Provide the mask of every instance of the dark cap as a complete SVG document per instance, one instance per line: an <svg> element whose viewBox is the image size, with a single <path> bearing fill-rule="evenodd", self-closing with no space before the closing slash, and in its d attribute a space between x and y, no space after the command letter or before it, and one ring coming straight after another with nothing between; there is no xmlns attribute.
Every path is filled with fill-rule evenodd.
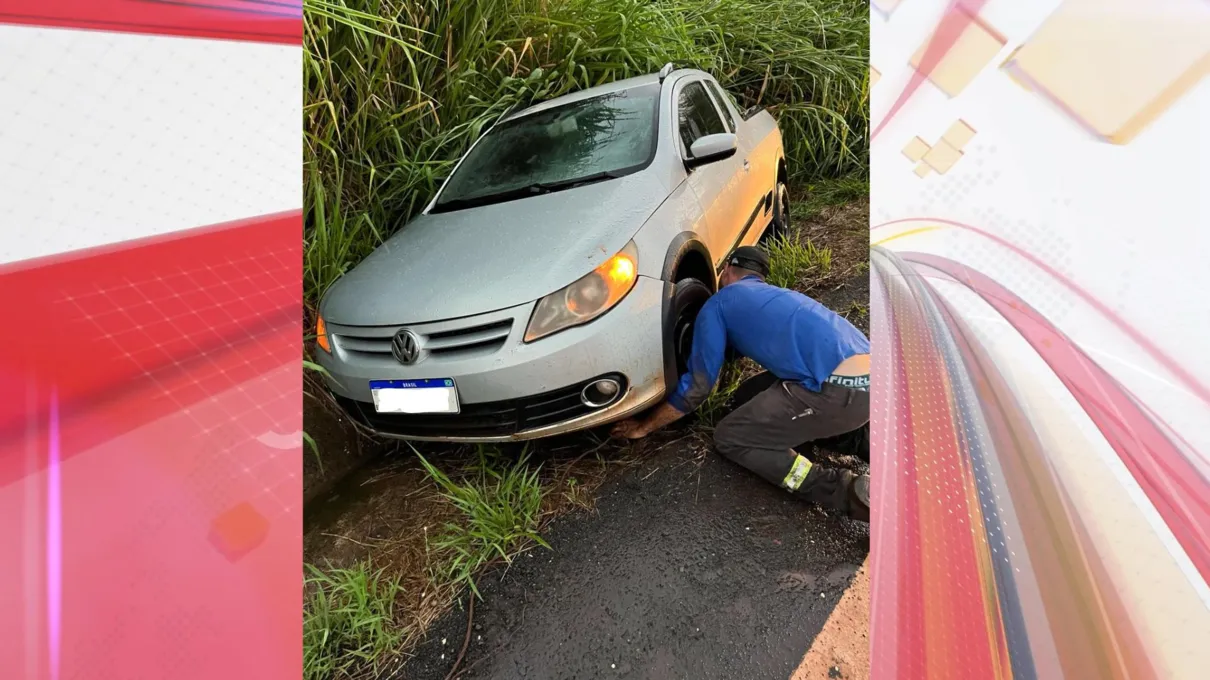
<svg viewBox="0 0 1210 680"><path fill-rule="evenodd" d="M757 272L763 277L767 277L770 271L769 256L764 250L755 246L741 246L734 251L728 261L728 265L739 267Z"/></svg>

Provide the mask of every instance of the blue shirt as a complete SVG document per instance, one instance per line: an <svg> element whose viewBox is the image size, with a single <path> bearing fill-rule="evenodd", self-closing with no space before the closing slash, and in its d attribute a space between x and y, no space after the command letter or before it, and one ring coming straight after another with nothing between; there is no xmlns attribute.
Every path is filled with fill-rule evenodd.
<svg viewBox="0 0 1210 680"><path fill-rule="evenodd" d="M865 335L845 319L814 300L798 292L770 285L755 277L749 277L722 288L704 304L696 320L688 373L681 377L677 389L669 398L669 403L683 413L694 411L715 387L728 344L782 380L798 382L811 391L819 391L822 384L842 362L852 356L869 353L870 345Z"/></svg>

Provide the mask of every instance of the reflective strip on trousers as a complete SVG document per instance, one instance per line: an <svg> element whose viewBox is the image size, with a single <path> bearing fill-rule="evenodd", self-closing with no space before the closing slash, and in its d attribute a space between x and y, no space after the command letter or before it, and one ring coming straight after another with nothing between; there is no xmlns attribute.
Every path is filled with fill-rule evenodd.
<svg viewBox="0 0 1210 680"><path fill-rule="evenodd" d="M783 481L783 485L788 489L792 491L797 490L804 480L812 467L812 463L801 455L797 455L793 465Z"/></svg>

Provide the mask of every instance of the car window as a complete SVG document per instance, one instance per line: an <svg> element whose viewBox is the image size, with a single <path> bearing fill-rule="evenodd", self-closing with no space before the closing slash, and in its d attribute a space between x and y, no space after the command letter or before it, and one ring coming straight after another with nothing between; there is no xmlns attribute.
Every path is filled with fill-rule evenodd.
<svg viewBox="0 0 1210 680"><path fill-rule="evenodd" d="M727 132L710 96L699 80L682 87L678 100L678 118L679 130L685 154L687 158L693 142L704 136Z"/></svg>
<svg viewBox="0 0 1210 680"><path fill-rule="evenodd" d="M501 123L485 135L466 157L447 183L433 209L439 211L486 204L537 192L573 186L580 180L589 181L621 176L645 167L653 159L657 136L659 84L653 83L566 104Z"/></svg>
<svg viewBox="0 0 1210 680"><path fill-rule="evenodd" d="M728 97L714 81L706 81L708 87L714 96L715 100L727 121L728 127L732 132L736 131L736 127L731 108L728 104Z"/></svg>

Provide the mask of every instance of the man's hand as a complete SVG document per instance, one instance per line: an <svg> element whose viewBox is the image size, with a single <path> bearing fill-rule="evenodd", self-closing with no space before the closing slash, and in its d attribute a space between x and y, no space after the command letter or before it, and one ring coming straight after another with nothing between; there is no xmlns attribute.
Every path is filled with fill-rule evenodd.
<svg viewBox="0 0 1210 680"><path fill-rule="evenodd" d="M643 422L634 418L630 418L617 423L611 431L611 436L633 440L644 438L650 433Z"/></svg>
<svg viewBox="0 0 1210 680"><path fill-rule="evenodd" d="M685 415L666 401L659 406L646 418L641 420L633 418L621 421L611 431L611 436L634 440L643 438Z"/></svg>

